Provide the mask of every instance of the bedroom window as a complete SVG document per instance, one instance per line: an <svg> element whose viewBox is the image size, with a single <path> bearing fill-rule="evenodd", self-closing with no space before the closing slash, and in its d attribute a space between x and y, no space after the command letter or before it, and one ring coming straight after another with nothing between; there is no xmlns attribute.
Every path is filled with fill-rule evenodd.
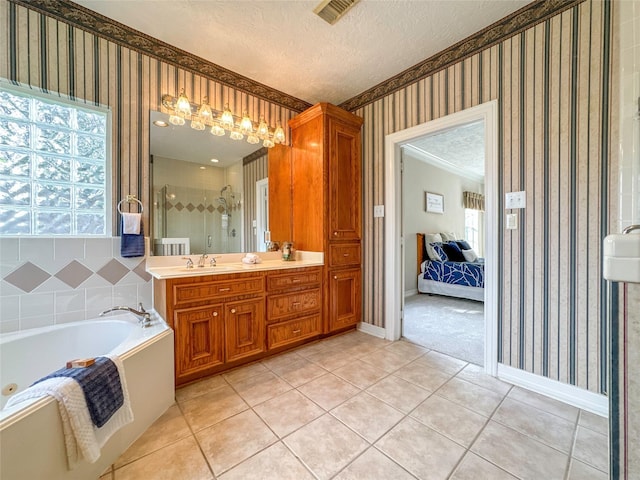
<svg viewBox="0 0 640 480"><path fill-rule="evenodd" d="M109 234L109 192L110 180L108 156L109 112L105 109L82 106L46 95L36 95L31 91L0 85L0 236L103 236Z"/></svg>
<svg viewBox="0 0 640 480"><path fill-rule="evenodd" d="M479 211L474 209L465 209L465 239L476 252L480 251L479 250Z"/></svg>

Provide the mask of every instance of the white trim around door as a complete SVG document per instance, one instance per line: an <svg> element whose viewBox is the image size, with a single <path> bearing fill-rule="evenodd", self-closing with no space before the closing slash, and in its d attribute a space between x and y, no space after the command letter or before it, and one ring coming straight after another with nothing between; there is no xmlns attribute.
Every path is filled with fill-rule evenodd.
<svg viewBox="0 0 640 480"><path fill-rule="evenodd" d="M497 169L497 100L488 102L432 121L390 134L385 137L385 299L385 321L386 339L397 340L401 337L402 278L403 260L401 252L402 213L401 208L401 174L400 169L401 147L417 137L480 120L484 120L485 132L485 255L486 260L485 273L485 341L484 366L486 373L497 376L497 251L498 219L497 202L498 198Z"/></svg>

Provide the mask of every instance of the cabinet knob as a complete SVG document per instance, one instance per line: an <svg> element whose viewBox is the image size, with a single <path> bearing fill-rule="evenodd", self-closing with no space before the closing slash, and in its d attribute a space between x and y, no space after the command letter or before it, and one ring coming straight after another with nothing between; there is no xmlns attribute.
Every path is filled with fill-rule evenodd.
<svg viewBox="0 0 640 480"><path fill-rule="evenodd" d="M338 232L336 231L334 231L333 234L334 236L338 236Z"/></svg>
<svg viewBox="0 0 640 480"><path fill-rule="evenodd" d="M334 275L333 279L334 277L334 280L336 280L338 279L338 277Z"/></svg>
<svg viewBox="0 0 640 480"><path fill-rule="evenodd" d="M218 316L218 312L216 311L212 313L213 317L217 317Z"/></svg>
<svg viewBox="0 0 640 480"><path fill-rule="evenodd" d="M234 308L233 308L229 311L233 314L237 313L236 312L236 309Z"/></svg>
<svg viewBox="0 0 640 480"><path fill-rule="evenodd" d="M230 291L230 288L218 288L220 289L217 291L222 292Z"/></svg>
<svg viewBox="0 0 640 480"><path fill-rule="evenodd" d="M349 255L349 253L344 253L343 255L344 257L348 257Z"/></svg>
<svg viewBox="0 0 640 480"><path fill-rule="evenodd" d="M292 334L297 334L301 333L301 330L299 329L292 331Z"/></svg>

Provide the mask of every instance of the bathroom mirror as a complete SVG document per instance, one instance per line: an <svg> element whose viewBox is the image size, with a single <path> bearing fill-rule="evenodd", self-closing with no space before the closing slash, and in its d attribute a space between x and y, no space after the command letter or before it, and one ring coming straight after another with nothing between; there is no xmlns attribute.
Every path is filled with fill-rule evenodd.
<svg viewBox="0 0 640 480"><path fill-rule="evenodd" d="M227 135L220 137L212 135L209 128L203 131L193 130L188 123L181 126L172 125L167 114L151 110L150 117L151 188L151 207L150 218L151 250L153 255L177 255L209 253L233 253L264 250L261 231L267 228L266 216L268 196L262 198L262 205L256 205L256 191L244 192L244 184L256 190L261 184L268 189L266 153L260 156L261 144L253 145L243 140L233 140ZM243 168L243 159L255 153L259 166Z"/></svg>

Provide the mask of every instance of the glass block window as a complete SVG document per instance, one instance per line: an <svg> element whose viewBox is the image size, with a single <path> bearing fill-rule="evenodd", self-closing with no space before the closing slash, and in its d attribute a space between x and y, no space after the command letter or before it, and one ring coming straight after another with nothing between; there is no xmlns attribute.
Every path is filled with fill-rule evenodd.
<svg viewBox="0 0 640 480"><path fill-rule="evenodd" d="M107 235L109 213L108 128L108 110L83 107L51 98L36 96L31 92L9 89L0 86L0 236L46 236L51 235L78 236Z"/></svg>

